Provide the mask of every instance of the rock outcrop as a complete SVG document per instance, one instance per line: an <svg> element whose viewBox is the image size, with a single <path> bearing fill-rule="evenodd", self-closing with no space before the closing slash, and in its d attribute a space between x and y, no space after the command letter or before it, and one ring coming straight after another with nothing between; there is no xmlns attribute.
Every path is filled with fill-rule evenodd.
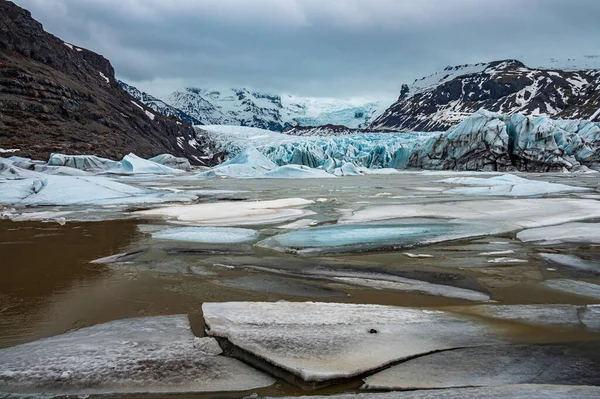
<svg viewBox="0 0 600 399"><path fill-rule="evenodd" d="M45 160L54 152L73 154L94 154L104 157L118 159L132 151L146 158L164 153L187 157L192 163L209 165L213 162L208 142L197 136L192 127L175 118L168 118L156 113L133 98L119 86L110 62L101 55L65 42L43 30L42 25L31 17L30 13L9 1L0 0L0 148L20 150L12 154Z"/></svg>
<svg viewBox="0 0 600 399"><path fill-rule="evenodd" d="M402 86L399 99L370 125L372 129L386 129L400 131L443 131L455 125L468 116L481 109L512 115L518 113L528 116L545 116L554 118L600 120L600 70L566 70L530 68L515 60L506 60L487 63L449 67L442 71L416 81L411 85Z"/></svg>

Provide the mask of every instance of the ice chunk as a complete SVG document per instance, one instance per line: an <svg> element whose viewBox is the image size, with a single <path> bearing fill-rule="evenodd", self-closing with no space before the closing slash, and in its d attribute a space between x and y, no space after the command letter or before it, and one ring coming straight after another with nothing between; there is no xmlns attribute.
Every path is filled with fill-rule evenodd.
<svg viewBox="0 0 600 399"><path fill-rule="evenodd" d="M85 204L104 205L139 204L149 204L173 201L192 201L196 196L183 193L176 194L151 190L146 190L134 187L105 178L96 176L81 177L59 176L47 176L40 179L29 179L0 183L0 203L7 204L40 205L81 205Z"/></svg>
<svg viewBox="0 0 600 399"><path fill-rule="evenodd" d="M232 159L221 164L220 166L233 165L237 164L242 165L247 165L261 172L272 170L278 167L276 164L267 158L254 147L248 147L235 157Z"/></svg>
<svg viewBox="0 0 600 399"><path fill-rule="evenodd" d="M379 225L338 225L319 227L309 229L293 231L275 236L259 242L258 246L274 249L280 251L302 253L306 254L320 252L342 252L362 250L371 250L383 248L409 247L418 244L429 243L449 239L454 239L462 235L452 224L438 223L439 224L420 222L422 223L390 225L383 224Z"/></svg>
<svg viewBox="0 0 600 399"><path fill-rule="evenodd" d="M298 219L316 213L302 208L313 203L313 201L297 198L290 198L268 201L244 202L225 202L166 207L137 212L136 214L146 216L157 216L175 219L181 222L203 225L220 226L253 225L265 225Z"/></svg>
<svg viewBox="0 0 600 399"><path fill-rule="evenodd" d="M480 195L503 196L534 196L564 192L589 191L590 189L586 188L526 179L510 174L506 174L485 179L472 177L457 177L445 179L440 181L441 183L466 185L476 187L463 188L456 188L444 191L445 193L452 194Z"/></svg>
<svg viewBox="0 0 600 399"><path fill-rule="evenodd" d="M200 178L213 178L217 177L228 178L262 178L264 174L264 170L260 170L255 167L249 165L239 164L232 164L230 165L218 166L207 171L198 174L193 177Z"/></svg>
<svg viewBox="0 0 600 399"><path fill-rule="evenodd" d="M153 162L172 168L187 171L192 169L190 162L187 158L180 157L176 157L170 154L161 154L147 160Z"/></svg>
<svg viewBox="0 0 600 399"><path fill-rule="evenodd" d="M538 256L543 259L553 263L582 270L594 271L595 272L600 272L600 262L589 261L585 260L573 255L556 254L546 253L540 253Z"/></svg>
<svg viewBox="0 0 600 399"><path fill-rule="evenodd" d="M497 386L513 384L600 385L600 352L595 344L582 345L498 345L459 349L431 354L411 360L366 378L363 389L374 390L392 390L437 389L464 387Z"/></svg>
<svg viewBox="0 0 600 399"><path fill-rule="evenodd" d="M600 299L600 285L590 283L586 282L566 279L558 279L554 280L548 280L542 284L551 289L569 293L577 295Z"/></svg>
<svg viewBox="0 0 600 399"><path fill-rule="evenodd" d="M117 166L108 170L109 173L118 174L178 174L183 173L183 171L165 166L158 163L143 159L131 153L126 155Z"/></svg>
<svg viewBox="0 0 600 399"><path fill-rule="evenodd" d="M517 238L524 242L535 242L541 244L550 244L563 242L566 243L583 243L600 244L600 223L567 223L565 224L525 230L518 233Z"/></svg>
<svg viewBox="0 0 600 399"><path fill-rule="evenodd" d="M362 175L362 173L358 170L354 164L348 162L343 164L340 168L336 168L333 173L337 176L355 176Z"/></svg>
<svg viewBox="0 0 600 399"><path fill-rule="evenodd" d="M468 318L451 314L446 312L387 306L332 303L300 303L288 302L266 303L204 303L202 307L209 335L226 338L234 345L307 381L324 381L355 376L405 358L438 350L502 342L487 327Z"/></svg>
<svg viewBox="0 0 600 399"><path fill-rule="evenodd" d="M242 391L271 385L274 380L236 360L220 356L214 356L214 344L205 342L199 350L194 347L195 339L186 316L179 315L120 320L94 326L10 348L0 349L0 392L23 394L81 395L86 394L164 393L199 392ZM204 351L209 345L213 349Z"/></svg>
<svg viewBox="0 0 600 399"><path fill-rule="evenodd" d="M526 260L514 258L504 257L500 257L502 258L497 258L488 260L487 263L528 263L528 261Z"/></svg>
<svg viewBox="0 0 600 399"><path fill-rule="evenodd" d="M465 388L454 389L436 390L429 390L405 392L346 394L327 396L315 396L264 398L265 399L483 399L571 399L575 398L582 399L596 399L600 394L600 387L590 386L556 385L524 384L493 387Z"/></svg>
<svg viewBox="0 0 600 399"><path fill-rule="evenodd" d="M334 176L321 169L316 169L301 165L284 165L273 170L265 173L263 177L270 178L332 178L336 176Z"/></svg>
<svg viewBox="0 0 600 399"><path fill-rule="evenodd" d="M180 228L174 228L165 230L152 234L152 238L168 240L191 242L224 244L229 243L240 243L252 241L258 238L259 234L255 230L237 228L209 227L184 227Z"/></svg>
<svg viewBox="0 0 600 399"><path fill-rule="evenodd" d="M112 160L91 155L75 155L51 154L47 164L50 166L63 166L88 171L93 171L95 172L108 170L119 166L119 162Z"/></svg>

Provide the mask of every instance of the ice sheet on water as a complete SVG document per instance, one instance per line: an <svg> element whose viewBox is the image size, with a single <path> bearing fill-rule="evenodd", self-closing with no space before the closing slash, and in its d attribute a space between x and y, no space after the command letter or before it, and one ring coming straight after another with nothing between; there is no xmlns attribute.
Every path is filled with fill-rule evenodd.
<svg viewBox="0 0 600 399"><path fill-rule="evenodd" d="M258 243L258 246L286 252L292 252L304 254L317 253L358 251L371 250L386 248L409 247L416 245L460 238L473 235L484 235L484 229L477 230L472 226L467 229L460 225L455 225L443 222L435 223L421 221L416 223L394 224L333 225L293 231L268 238Z"/></svg>
<svg viewBox="0 0 600 399"><path fill-rule="evenodd" d="M597 345L554 345L497 345L459 349L426 355L398 365L366 378L362 389L373 390L444 389L449 388L509 385L514 384L600 385L600 356Z"/></svg>
<svg viewBox="0 0 600 399"><path fill-rule="evenodd" d="M524 242L533 242L544 245L558 243L573 243L600 244L600 223L568 223L559 225L530 229L522 231L517 234L517 238Z"/></svg>
<svg viewBox="0 0 600 399"><path fill-rule="evenodd" d="M274 380L234 359L217 356L219 346L205 338L199 339L193 336L187 316L178 315L119 320L0 350L0 392L19 394L56 394L69 395L92 394L201 392L236 391L248 390L271 385Z"/></svg>
<svg viewBox="0 0 600 399"><path fill-rule="evenodd" d="M267 171L275 169L277 165L266 157L256 149L253 147L248 147L239 154L232 159L221 164L220 166L232 165L237 164L242 165L246 165L250 166L254 168L258 171Z"/></svg>
<svg viewBox="0 0 600 399"><path fill-rule="evenodd" d="M577 269L591 271L596 272L600 272L600 262L597 262L585 260L573 255L560 254L552 253L541 253L537 256L552 263Z"/></svg>
<svg viewBox="0 0 600 399"><path fill-rule="evenodd" d="M31 178L22 180L8 181L0 184L0 203L5 204L40 205L101 205L150 204L175 201L192 201L196 196L183 193L173 193L142 189L117 182L103 177L93 176L82 176L78 177L49 175L39 179Z"/></svg>
<svg viewBox="0 0 600 399"><path fill-rule="evenodd" d="M600 394L600 387L590 386L523 384L494 387L465 388L438 390L430 390L403 392L377 393L346 394L327 396L316 396L265 398L263 399L479 399L483 398L488 399L571 399L575 398L582 399L596 399Z"/></svg>
<svg viewBox="0 0 600 399"><path fill-rule="evenodd" d="M47 164L51 166L63 166L88 171L92 171L96 172L101 171L105 171L119 166L119 162L112 160L91 155L75 155L51 154Z"/></svg>
<svg viewBox="0 0 600 399"><path fill-rule="evenodd" d="M544 282L543 285L551 289L561 291L572 294L577 295L598 299L600 299L600 285L587 282L567 279L557 279L555 280L549 280Z"/></svg>
<svg viewBox="0 0 600 399"><path fill-rule="evenodd" d="M226 244L227 243L242 243L252 241L258 238L259 234L255 231L250 229L215 227L184 227L180 228L172 228L151 234L153 238L165 240L206 243Z"/></svg>
<svg viewBox="0 0 600 399"><path fill-rule="evenodd" d="M475 187L462 187L446 190L445 193L452 194L477 195L504 196L511 196L515 197L524 196L535 196L565 192L588 191L591 189L586 188L526 179L510 174L506 174L489 178L463 177L457 177L445 179L438 182L449 184L457 184Z"/></svg>
<svg viewBox="0 0 600 399"><path fill-rule="evenodd" d="M183 170L176 169L154 162L140 158L134 154L130 153L123 158L116 166L108 170L108 173L119 174L177 174L183 173Z"/></svg>
<svg viewBox="0 0 600 399"><path fill-rule="evenodd" d="M263 225L273 224L298 219L316 213L302 208L313 203L313 201L297 198L282 199L269 201L239 202L225 202L198 204L182 206L175 206L153 209L145 211L136 212L136 215L164 217L186 223L199 225L222 226Z"/></svg>
<svg viewBox="0 0 600 399"><path fill-rule="evenodd" d="M168 167L182 170L187 171L192 168L190 163L187 158L180 157L176 157L170 154L161 154L147 160L149 161L157 163Z"/></svg>
<svg viewBox="0 0 600 399"><path fill-rule="evenodd" d="M285 165L276 168L276 169L267 172L262 175L266 178L298 178L302 179L307 178L332 178L336 176L330 174L323 170L319 169L311 168L306 166L300 165Z"/></svg>
<svg viewBox="0 0 600 399"><path fill-rule="evenodd" d="M332 303L298 303L288 302L266 303L249 303L204 303L202 307L209 334L214 336L227 338L231 343L307 381L323 381L354 376L405 358L437 350L502 342L500 338L495 335L484 325L465 317L453 315L446 312L387 306Z"/></svg>

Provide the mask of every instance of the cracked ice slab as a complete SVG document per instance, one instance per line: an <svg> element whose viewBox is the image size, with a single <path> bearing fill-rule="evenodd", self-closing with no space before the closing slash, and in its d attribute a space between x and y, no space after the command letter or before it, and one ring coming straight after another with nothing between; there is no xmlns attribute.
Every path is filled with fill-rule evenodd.
<svg viewBox="0 0 600 399"><path fill-rule="evenodd" d="M554 384L577 385L600 385L600 352L597 345L588 343L584 345L579 343L570 345L495 345L472 348L464 348L435 353L414 359L367 377L362 389L371 390L391 390L434 389L507 385L512 384Z"/></svg>
<svg viewBox="0 0 600 399"><path fill-rule="evenodd" d="M275 380L234 359L218 356L220 349L212 339L194 337L187 316L177 315L119 320L0 350L0 392L17 394L49 394L58 395L138 393L160 393L242 391L271 385Z"/></svg>
<svg viewBox="0 0 600 399"><path fill-rule="evenodd" d="M107 178L96 176L58 176L48 175L38 179L34 178L0 183L0 203L7 204L40 205L122 205L151 204L176 201L191 201L198 196L184 193L172 193L147 189L142 189L114 181Z"/></svg>
<svg viewBox="0 0 600 399"><path fill-rule="evenodd" d="M387 306L332 303L299 303L283 302L271 303L231 302L227 303L204 303L202 307L209 334L213 336L226 338L234 345L307 381L317 382L340 378L353 377L402 359L443 349L490 344L502 342L489 328L466 317L446 312Z"/></svg>
<svg viewBox="0 0 600 399"><path fill-rule="evenodd" d="M281 397L277 399L483 399L571 399L575 398L580 399L597 399L600 394L600 387L590 386L526 384L510 385L496 387L468 388L403 392L375 393L349 394L326 396ZM275 399L277 398L263 398L266 399Z"/></svg>
<svg viewBox="0 0 600 399"><path fill-rule="evenodd" d="M256 225L265 225L290 221L314 214L314 212L301 208L307 205L313 204L313 201L299 198L289 198L267 201L241 202L224 202L165 207L136 212L137 215L163 217L185 223L202 225L223 226Z"/></svg>
<svg viewBox="0 0 600 399"><path fill-rule="evenodd" d="M561 243L571 243L600 244L600 223L567 223L565 224L525 230L518 233L517 238L524 242L535 242L543 245Z"/></svg>
<svg viewBox="0 0 600 399"><path fill-rule="evenodd" d="M589 191L589 188L579 187L541 181L525 179L511 174L506 174L489 178L459 177L450 178L439 181L440 183L465 185L475 187L463 187L455 188L444 191L444 193L451 194L479 195L500 196L512 196L516 197L525 196L533 196L558 193L566 192Z"/></svg>
<svg viewBox="0 0 600 399"><path fill-rule="evenodd" d="M184 227L180 228L172 228L151 234L153 238L165 240L181 241L188 242L211 243L221 244L234 243L242 243L252 241L258 238L259 234L255 231L250 229L232 228L206 227Z"/></svg>
<svg viewBox="0 0 600 399"><path fill-rule="evenodd" d="M567 279L556 279L554 280L548 280L543 283L543 285L551 289L560 291L576 295L589 297L591 298L600 299L600 285L587 282Z"/></svg>

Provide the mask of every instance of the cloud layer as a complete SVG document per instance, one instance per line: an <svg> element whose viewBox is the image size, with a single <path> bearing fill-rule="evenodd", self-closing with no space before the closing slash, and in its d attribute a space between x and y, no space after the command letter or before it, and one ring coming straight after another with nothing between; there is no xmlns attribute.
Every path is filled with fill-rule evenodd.
<svg viewBox="0 0 600 399"><path fill-rule="evenodd" d="M110 59L122 79L162 96L183 86L214 87L245 87L306 96L388 98L397 96L400 86L446 66L516 57L532 64L538 64L551 57L564 58L598 53L600 1L592 0L235 0L14 0L17 4L28 9L49 31L65 40L101 53Z"/></svg>

